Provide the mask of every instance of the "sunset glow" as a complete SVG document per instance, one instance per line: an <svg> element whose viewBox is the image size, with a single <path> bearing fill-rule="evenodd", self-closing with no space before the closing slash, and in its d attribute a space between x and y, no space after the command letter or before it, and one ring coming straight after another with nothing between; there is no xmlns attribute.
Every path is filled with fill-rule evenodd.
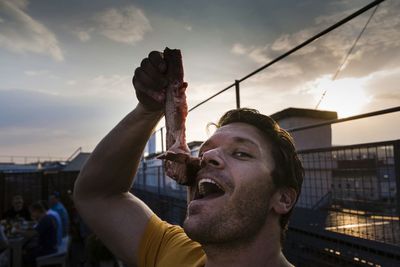
<svg viewBox="0 0 400 267"><path fill-rule="evenodd" d="M359 114L367 104L371 101L371 97L367 95L364 89L364 84L366 83L366 79L352 78L347 78L331 81L330 76L324 76L319 78L313 82L314 87L313 91L318 102L325 89L326 93L318 109L336 111L338 114L339 118L351 116Z"/></svg>

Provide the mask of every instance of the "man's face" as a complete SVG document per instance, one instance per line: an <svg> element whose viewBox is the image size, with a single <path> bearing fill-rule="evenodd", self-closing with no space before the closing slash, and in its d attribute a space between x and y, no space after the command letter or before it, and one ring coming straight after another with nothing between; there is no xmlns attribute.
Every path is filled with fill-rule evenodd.
<svg viewBox="0 0 400 267"><path fill-rule="evenodd" d="M21 198L14 198L13 201L13 207L15 211L18 211L22 209L23 207L23 199Z"/></svg>
<svg viewBox="0 0 400 267"><path fill-rule="evenodd" d="M58 200L57 199L54 195L50 195L49 200L49 205L52 206L56 204L57 204Z"/></svg>
<svg viewBox="0 0 400 267"><path fill-rule="evenodd" d="M40 217L41 213L38 211L34 209L30 209L30 212L32 220L37 221L41 218Z"/></svg>
<svg viewBox="0 0 400 267"><path fill-rule="evenodd" d="M184 228L189 237L203 244L223 243L236 241L240 242L246 239L250 239L256 235L263 225L270 210L269 200L274 190L272 180L271 173L274 167L270 144L266 141L261 132L253 126L243 123L232 123L218 129L211 138L204 143L199 153L203 161L203 166L196 176L196 185L191 188L194 193L193 200L188 204L187 217L184 223Z"/></svg>

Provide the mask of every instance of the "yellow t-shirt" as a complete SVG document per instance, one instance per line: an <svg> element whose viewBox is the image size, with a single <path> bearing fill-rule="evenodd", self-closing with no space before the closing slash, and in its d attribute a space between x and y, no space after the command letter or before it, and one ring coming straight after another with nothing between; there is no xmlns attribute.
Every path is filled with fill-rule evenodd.
<svg viewBox="0 0 400 267"><path fill-rule="evenodd" d="M138 254L138 267L204 267L206 262L206 256L200 244L190 239L181 227L169 224L161 220L155 213L150 219L140 243Z"/></svg>

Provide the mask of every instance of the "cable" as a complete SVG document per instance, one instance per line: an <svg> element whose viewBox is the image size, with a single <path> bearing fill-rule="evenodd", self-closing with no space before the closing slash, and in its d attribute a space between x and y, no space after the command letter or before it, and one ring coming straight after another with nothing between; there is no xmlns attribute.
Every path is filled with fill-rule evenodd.
<svg viewBox="0 0 400 267"><path fill-rule="evenodd" d="M346 55L344 59L337 69L331 80L332 80L332 82L336 80L343 67L347 61L349 57L352 53L356 45L365 31L368 25L372 18L375 14L379 6L379 4L378 4L373 11L368 19L366 23L357 37L354 42L350 49ZM327 89L325 89L322 95L315 108L315 109L319 109L318 108L325 96L327 92Z"/></svg>
<svg viewBox="0 0 400 267"><path fill-rule="evenodd" d="M255 70L237 81L241 82L245 80L266 68L285 58L291 54L304 47L317 39L339 27L358 16L364 13L374 7L387 0L375 0L369 4L353 13L336 23L317 34L295 47L283 54L274 59L268 63ZM193 107L189 109L189 112L195 109L215 97L229 89L235 86L235 82L215 94L204 100L198 104Z"/></svg>
<svg viewBox="0 0 400 267"><path fill-rule="evenodd" d="M313 36L302 43L283 54L272 60L266 64L255 70L237 81L239 83L247 79L268 67L285 58L293 53L309 44L317 39L339 27L372 8L387 0L376 0L351 14L345 18L332 25L324 30ZM235 86L236 81L223 89L197 104L187 111L190 112L212 99L217 96ZM160 129L156 130L160 132ZM160 127L164 128L165 126Z"/></svg>

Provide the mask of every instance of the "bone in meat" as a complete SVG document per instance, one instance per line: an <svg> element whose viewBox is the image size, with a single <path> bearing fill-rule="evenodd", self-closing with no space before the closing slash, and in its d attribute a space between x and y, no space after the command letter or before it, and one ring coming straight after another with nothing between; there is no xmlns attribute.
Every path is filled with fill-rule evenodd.
<svg viewBox="0 0 400 267"><path fill-rule="evenodd" d="M185 130L185 123L188 112L185 91L188 85L183 80L184 71L183 70L182 58L180 50L166 48L164 51L164 58L168 66L167 70L168 86L166 90L165 118L166 120L166 138L167 152L158 158L165 159L165 170L167 175L175 180L180 184L189 185L190 183L188 177L192 176L195 168L193 166L199 165L199 160L190 156L190 151L186 143Z"/></svg>

